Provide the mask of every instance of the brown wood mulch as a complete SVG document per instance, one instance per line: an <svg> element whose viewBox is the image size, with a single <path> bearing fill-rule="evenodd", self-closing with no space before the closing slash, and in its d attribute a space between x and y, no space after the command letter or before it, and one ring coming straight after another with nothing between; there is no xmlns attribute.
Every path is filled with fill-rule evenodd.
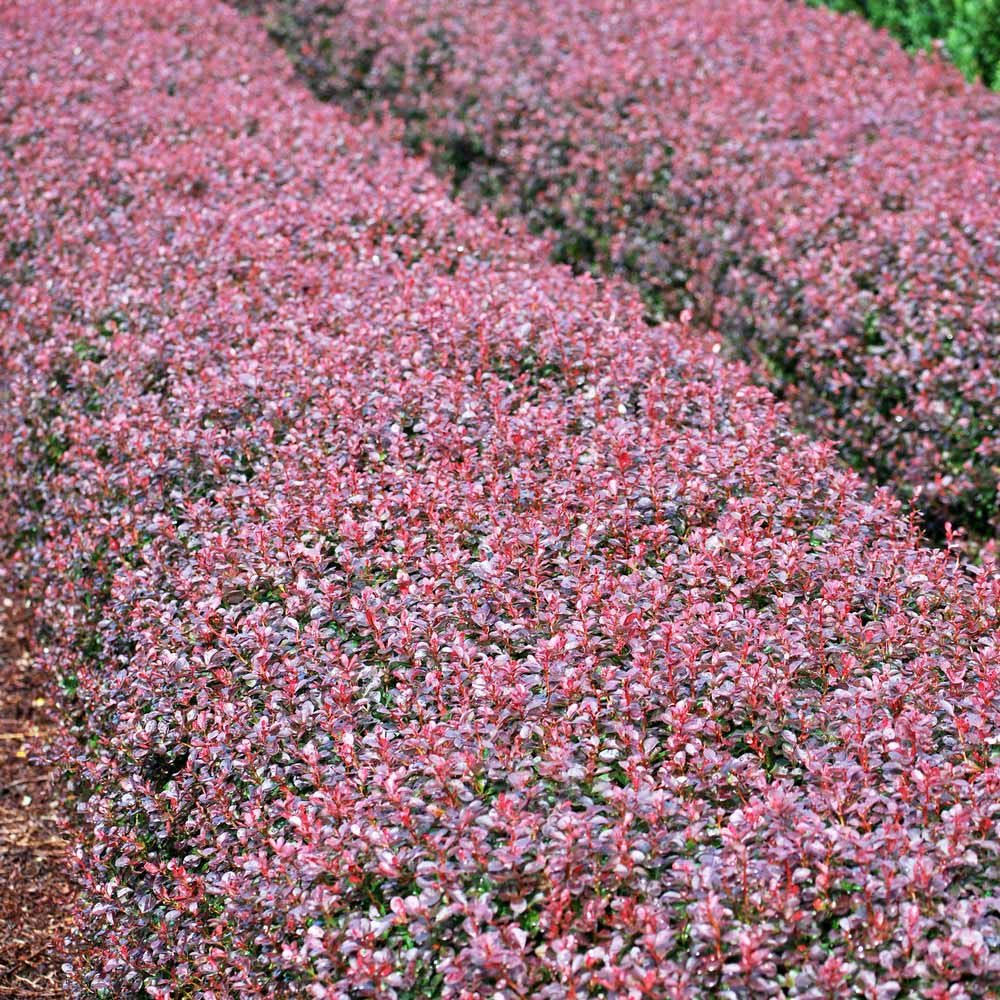
<svg viewBox="0 0 1000 1000"><path fill-rule="evenodd" d="M64 808L57 768L47 761L45 747L56 731L46 683L36 675L22 640L24 616L13 600L0 597L0 1000L64 1000L68 995L62 984L60 945L68 924L72 901L72 889L61 817Z"/></svg>

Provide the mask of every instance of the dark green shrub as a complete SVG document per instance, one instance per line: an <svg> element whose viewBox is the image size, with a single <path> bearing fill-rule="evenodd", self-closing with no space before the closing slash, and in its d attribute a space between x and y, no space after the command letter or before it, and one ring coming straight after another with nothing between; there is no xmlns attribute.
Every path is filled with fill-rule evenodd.
<svg viewBox="0 0 1000 1000"><path fill-rule="evenodd" d="M878 27L887 29L909 49L928 49L936 41L942 41L950 58L969 79L981 78L986 84L996 87L1000 79L1000 0L826 0L825 5L839 11L860 13ZM824 0L808 0L812 6L818 6Z"/></svg>

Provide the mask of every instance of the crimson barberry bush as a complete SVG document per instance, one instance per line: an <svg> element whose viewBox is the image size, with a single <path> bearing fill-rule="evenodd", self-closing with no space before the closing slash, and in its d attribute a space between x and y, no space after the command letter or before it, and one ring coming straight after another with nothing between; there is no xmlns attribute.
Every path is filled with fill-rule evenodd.
<svg viewBox="0 0 1000 1000"><path fill-rule="evenodd" d="M891 486L926 513L928 531L943 538L945 522L960 524L982 542L997 533L1000 456L1000 267L997 238L1000 227L1000 98L965 82L944 62L906 55L892 39L856 19L773 0L628 0L551 0L497 4L427 0L349 0L333 5L304 0L252 0L318 93L364 110L388 106L406 123L408 143L433 155L470 203L490 202L500 214L525 216L534 230L553 234L555 259L637 280L653 314L670 316L692 305L721 328L740 355L756 359L774 389L788 395L803 426L840 442L842 455L866 475Z"/></svg>
<svg viewBox="0 0 1000 1000"><path fill-rule="evenodd" d="M887 492L872 496L826 445L793 434L786 411L702 329L648 325L632 291L541 262L546 247L464 214L424 163L405 156L392 129L354 125L301 90L252 22L209 0L27 0L0 6L0 210L5 236L0 305L0 524L4 571L30 588L39 665L60 676L75 737L68 745L82 820L77 855L85 891L72 976L79 997L418 999L990 997L1000 985L999 577L926 548Z"/></svg>

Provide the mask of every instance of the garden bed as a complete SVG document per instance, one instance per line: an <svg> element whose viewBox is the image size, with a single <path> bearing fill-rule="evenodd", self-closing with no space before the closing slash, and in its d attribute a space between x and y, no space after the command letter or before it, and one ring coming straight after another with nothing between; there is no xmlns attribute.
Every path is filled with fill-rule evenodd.
<svg viewBox="0 0 1000 1000"><path fill-rule="evenodd" d="M208 0L33 0L0 8L0 205L6 232L0 331L0 520L4 570L29 588L32 666L56 681L72 752L80 879L70 980L82 998L360 1000L769 997L992 997L1000 986L999 576L927 548L897 501L842 467L832 446L796 435L787 412L694 316L651 327L634 289L545 263L546 245L463 211L425 163L404 154L397 125L358 124L309 96L255 22Z"/></svg>

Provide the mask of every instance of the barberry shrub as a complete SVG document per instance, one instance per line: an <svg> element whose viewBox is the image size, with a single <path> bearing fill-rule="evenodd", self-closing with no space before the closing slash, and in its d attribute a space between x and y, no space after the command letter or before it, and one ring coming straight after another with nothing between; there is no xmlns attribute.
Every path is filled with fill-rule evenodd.
<svg viewBox="0 0 1000 1000"><path fill-rule="evenodd" d="M321 6L307 0L253 0L319 95L365 110L389 108L404 121L408 144L433 156L472 207L487 201L502 217L523 216L535 232L551 234L555 260L636 280L653 316L673 316L693 306L794 405L800 424L839 442L842 455L864 474L892 487L926 513L928 532L943 540L945 523L961 524L981 542L997 534L1000 457L1000 266L996 233L1000 232L1000 98L963 82L955 70L939 60L911 56L860 20L771 0L641 0L548 0L498 5L459 0L352 0Z"/></svg>
<svg viewBox="0 0 1000 1000"><path fill-rule="evenodd" d="M870 495L828 447L794 435L785 411L701 329L647 325L633 292L539 262L543 247L464 214L423 163L404 155L393 130L352 124L299 89L252 22L209 0L27 0L0 6L0 207L5 233L0 332L0 532L4 572L30 588L39 665L62 678L80 830L76 854L84 887L73 972L76 996L165 1000L630 998L987 998L999 989L1000 649L996 640L1000 577L923 548L889 494Z"/></svg>

